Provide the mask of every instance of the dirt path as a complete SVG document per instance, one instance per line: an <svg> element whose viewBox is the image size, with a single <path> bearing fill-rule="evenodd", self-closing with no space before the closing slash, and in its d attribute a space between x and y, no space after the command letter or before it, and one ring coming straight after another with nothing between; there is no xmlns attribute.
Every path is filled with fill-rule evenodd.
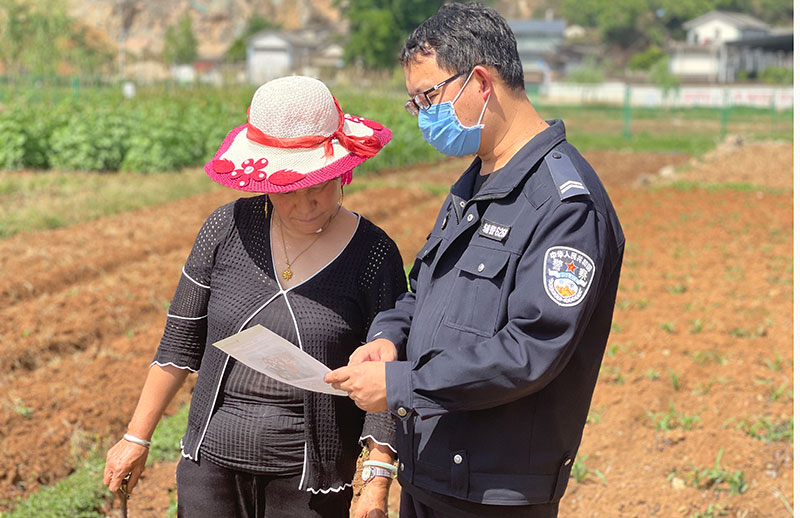
<svg viewBox="0 0 800 518"><path fill-rule="evenodd" d="M746 435L739 423L765 418L778 425L792 417L792 268L792 195L780 192L634 189L635 180L669 165L679 166L689 158L682 155L591 153L587 156L604 179L620 213L629 240L615 324L580 453L589 472L581 484L572 480L562 507L562 516L685 516L705 512L712 503L738 517L788 516L780 494L792 505L792 443L764 442ZM124 429L163 326L166 307L197 229L213 208L236 197L235 192L219 191L66 229L12 238L0 242L0 293L6 302L0 309L0 385L7 394L0 409L0 510L9 508L10 502L66 475L89 443L118 437ZM463 160L386 175L388 186L347 194L346 205L370 218L396 239L406 262L410 262L427 233L443 197L425 186L450 184L464 164ZM132 516L164 516L174 484L174 465L169 463L149 471L131 505ZM749 487L742 495L731 495L726 484L704 489L691 488L692 472L712 467L720 448L724 448L721 467L733 472L742 470ZM736 165L746 163L748 149L740 156L712 156L688 170L677 167L677 178L703 167L716 172L722 160L730 182L736 181ZM672 403L675 414L699 419L691 429L657 430L654 421L664 421ZM791 163L791 146L775 146L770 162ZM782 166L769 176L791 186L791 171ZM174 404L189 400L188 386Z"/></svg>

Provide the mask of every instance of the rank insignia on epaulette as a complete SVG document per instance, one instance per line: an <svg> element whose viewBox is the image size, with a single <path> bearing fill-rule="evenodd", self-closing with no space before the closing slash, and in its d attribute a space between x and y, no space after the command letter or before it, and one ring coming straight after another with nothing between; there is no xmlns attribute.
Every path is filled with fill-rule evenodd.
<svg viewBox="0 0 800 518"><path fill-rule="evenodd" d="M555 184L558 188L561 201L579 195L586 195L590 194L575 166L568 156L564 155L558 151L552 151L545 156L545 162L549 169Z"/></svg>

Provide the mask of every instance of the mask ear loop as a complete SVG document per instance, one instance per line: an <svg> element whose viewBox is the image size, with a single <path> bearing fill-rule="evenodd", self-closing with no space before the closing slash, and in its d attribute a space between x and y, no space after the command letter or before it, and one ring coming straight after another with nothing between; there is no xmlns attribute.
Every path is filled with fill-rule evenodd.
<svg viewBox="0 0 800 518"><path fill-rule="evenodd" d="M452 101L453 105L455 103L463 92L465 88L472 76L474 72L474 67L473 67L464 83L459 91Z"/></svg>
<svg viewBox="0 0 800 518"><path fill-rule="evenodd" d="M473 68L459 91L453 100L451 101L453 106L463 92L467 84L471 78L475 70L473 66ZM485 112L488 106L489 99L491 98L491 92L490 92L480 114L479 118L475 126L480 126Z"/></svg>
<svg viewBox="0 0 800 518"><path fill-rule="evenodd" d="M491 97L492 93L491 91L489 95L490 96L488 96L480 115L478 120L476 124L476 126L482 126L482 120L485 112L488 106L488 103Z"/></svg>

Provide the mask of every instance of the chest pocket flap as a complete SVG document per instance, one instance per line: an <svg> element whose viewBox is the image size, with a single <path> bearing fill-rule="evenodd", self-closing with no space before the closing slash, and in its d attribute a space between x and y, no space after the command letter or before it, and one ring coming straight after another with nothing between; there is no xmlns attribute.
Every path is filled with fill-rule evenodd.
<svg viewBox="0 0 800 518"><path fill-rule="evenodd" d="M447 308L445 322L456 329L482 336L491 336L497 329L502 305L501 301L505 277L504 272L509 262L510 252L502 250L473 246L467 249L456 264L458 275L455 280L450 303Z"/></svg>
<svg viewBox="0 0 800 518"><path fill-rule="evenodd" d="M475 277L490 278L494 278L505 266L508 262L510 253L506 251L475 247L467 250L456 263L456 268Z"/></svg>
<svg viewBox="0 0 800 518"><path fill-rule="evenodd" d="M429 262L433 256L436 249L440 243L442 238L439 236L430 236L425 244L421 250L416 254L416 258L422 261Z"/></svg>

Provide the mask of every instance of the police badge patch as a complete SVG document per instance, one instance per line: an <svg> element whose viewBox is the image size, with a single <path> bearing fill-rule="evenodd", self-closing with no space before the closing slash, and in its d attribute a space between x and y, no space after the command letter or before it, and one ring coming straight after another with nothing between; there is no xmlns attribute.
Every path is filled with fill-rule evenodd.
<svg viewBox="0 0 800 518"><path fill-rule="evenodd" d="M586 254L573 248L562 246L556 246L548 249L544 257L543 272L543 280L546 293L556 304L566 307L574 306L580 303L587 293L595 274L595 266L593 260Z"/></svg>

